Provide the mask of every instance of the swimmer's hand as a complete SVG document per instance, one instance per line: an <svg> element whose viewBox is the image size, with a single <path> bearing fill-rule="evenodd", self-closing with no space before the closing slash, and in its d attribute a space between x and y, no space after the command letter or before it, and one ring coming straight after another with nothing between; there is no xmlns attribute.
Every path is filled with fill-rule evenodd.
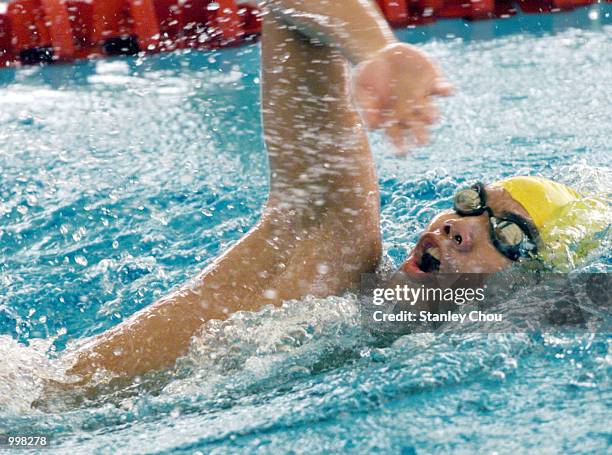
<svg viewBox="0 0 612 455"><path fill-rule="evenodd" d="M386 46L369 59L362 62L357 66L353 79L353 95L362 112L362 118L369 129L383 129L400 152L405 150L412 138L415 145L423 145L429 141L428 127L438 119L438 112L432 101L433 96L449 96L453 88L442 76L436 65L422 52L410 45L402 43L395 43Z"/></svg>

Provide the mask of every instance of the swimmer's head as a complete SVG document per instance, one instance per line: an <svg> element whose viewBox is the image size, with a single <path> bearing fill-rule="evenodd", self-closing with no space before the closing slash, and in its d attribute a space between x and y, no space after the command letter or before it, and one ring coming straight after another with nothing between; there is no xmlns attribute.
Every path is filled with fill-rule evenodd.
<svg viewBox="0 0 612 455"><path fill-rule="evenodd" d="M418 242L401 268L410 278L419 279L430 273L493 273L503 270L517 261L539 259L543 250L547 248L548 239L541 235L558 222L566 207L579 199L579 194L567 186L539 177L514 177L487 185L477 184L472 187L458 191L455 196L453 209L442 212L433 219L420 237Z"/></svg>

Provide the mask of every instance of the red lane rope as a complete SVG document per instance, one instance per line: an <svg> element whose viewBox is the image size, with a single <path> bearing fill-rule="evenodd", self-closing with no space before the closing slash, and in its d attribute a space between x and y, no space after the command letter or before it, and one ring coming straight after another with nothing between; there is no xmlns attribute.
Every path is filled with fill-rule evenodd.
<svg viewBox="0 0 612 455"><path fill-rule="evenodd" d="M261 16L257 7L245 0L10 0L5 12L0 10L0 67L18 63L24 64L63 61L102 55L129 54L141 52L153 53L181 48L211 48L238 45L259 34L261 30ZM461 18L472 20L509 16L516 13L514 0L375 0L382 12L393 27L403 27L430 23L440 18ZM529 13L565 10L598 2L595 0L516 0L522 11Z"/></svg>

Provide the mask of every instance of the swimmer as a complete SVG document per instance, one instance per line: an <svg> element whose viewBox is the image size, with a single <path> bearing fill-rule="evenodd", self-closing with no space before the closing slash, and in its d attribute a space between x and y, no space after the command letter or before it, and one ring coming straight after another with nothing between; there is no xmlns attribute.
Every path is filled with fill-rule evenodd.
<svg viewBox="0 0 612 455"><path fill-rule="evenodd" d="M421 235L417 244L399 272L406 274L413 281L431 272L450 273L496 273L521 260L541 260L546 253L548 262L552 260L554 239L550 228L562 225L565 211L581 201L581 196L574 190L562 184L540 177L522 177L513 177L488 185L478 183L455 193L452 210L445 211L436 216Z"/></svg>
<svg viewBox="0 0 612 455"><path fill-rule="evenodd" d="M72 385L87 385L98 370L116 377L129 378L172 367L178 358L188 352L190 341L207 320L225 319L236 311L256 311L268 304L279 306L285 301L310 295L322 297L359 289L361 274L375 271L383 254L379 221L379 188L365 129L382 129L400 151L406 148L409 136L417 146L428 142L428 126L437 120L433 97L450 95L451 88L433 62L415 47L398 42L372 1L359 0L327 1L305 0L271 0L263 2L264 13L262 43L262 104L264 135L270 166L270 194L261 218L251 230L188 284L88 342L69 356ZM536 255L541 244L540 229L577 195L566 187L544 179L525 177L469 188L456 193L454 209L440 214L431 223L399 272L416 281L423 275L441 272L497 272L522 259Z"/></svg>

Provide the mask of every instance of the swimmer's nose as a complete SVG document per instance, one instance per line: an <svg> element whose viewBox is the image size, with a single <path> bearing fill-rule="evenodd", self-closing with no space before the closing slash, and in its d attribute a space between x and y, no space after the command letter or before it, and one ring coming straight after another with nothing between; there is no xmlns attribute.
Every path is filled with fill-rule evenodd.
<svg viewBox="0 0 612 455"><path fill-rule="evenodd" d="M443 230L445 236L450 240L452 245L457 251L466 252L471 250L474 244L475 232L477 229L476 217L463 217L449 220L444 223Z"/></svg>

